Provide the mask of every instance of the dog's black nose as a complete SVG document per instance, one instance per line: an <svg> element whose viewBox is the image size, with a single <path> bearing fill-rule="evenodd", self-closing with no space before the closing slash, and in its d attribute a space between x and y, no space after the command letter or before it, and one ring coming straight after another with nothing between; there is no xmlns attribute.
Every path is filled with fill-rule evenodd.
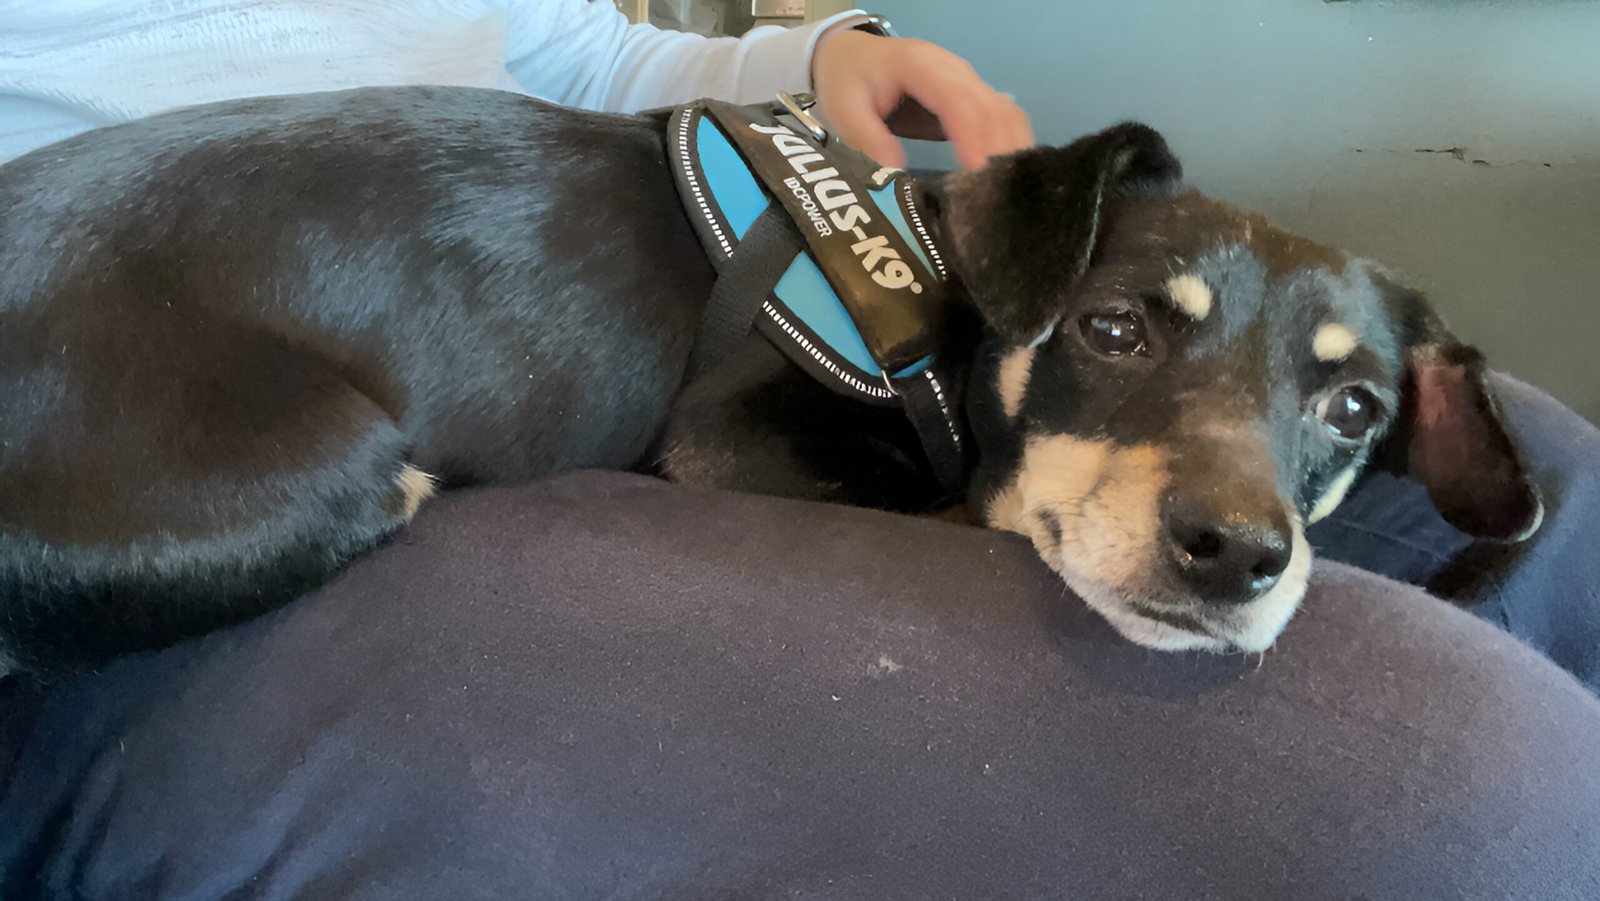
<svg viewBox="0 0 1600 901"><path fill-rule="evenodd" d="M1184 500L1175 500L1168 504L1168 532L1174 561L1181 579L1205 601L1223 604L1240 604L1256 599L1276 585L1289 563L1293 549L1286 515L1280 510L1258 516L1220 515L1206 505Z"/></svg>

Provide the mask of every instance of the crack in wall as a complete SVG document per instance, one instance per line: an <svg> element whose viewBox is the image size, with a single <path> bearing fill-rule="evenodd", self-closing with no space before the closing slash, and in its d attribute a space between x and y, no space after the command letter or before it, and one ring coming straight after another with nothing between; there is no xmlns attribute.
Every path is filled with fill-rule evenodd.
<svg viewBox="0 0 1600 901"><path fill-rule="evenodd" d="M1395 154L1410 153L1440 155L1448 156L1457 161L1488 168L1500 168L1512 166L1538 166L1546 168L1553 168L1558 164L1546 161L1520 160L1493 161L1479 157L1469 157L1469 148L1461 145L1441 148L1412 148L1408 150L1399 148L1351 148L1355 154L1370 152Z"/></svg>

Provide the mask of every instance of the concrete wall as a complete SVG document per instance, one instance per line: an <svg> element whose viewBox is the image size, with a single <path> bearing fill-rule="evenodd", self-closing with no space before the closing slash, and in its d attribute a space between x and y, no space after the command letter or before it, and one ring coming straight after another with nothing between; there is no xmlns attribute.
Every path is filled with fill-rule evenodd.
<svg viewBox="0 0 1600 901"><path fill-rule="evenodd" d="M1429 290L1457 332L1483 348L1497 365L1549 390L1596 423L1600 418L1600 192L1600 2L1300 0L884 0L874 5L905 34L934 40L966 56L992 84L1013 93L1035 118L1040 140L1060 142L1125 118L1142 119L1164 131L1199 187L1315 238L1375 257ZM920 147L912 153L917 164L949 164L942 147Z"/></svg>

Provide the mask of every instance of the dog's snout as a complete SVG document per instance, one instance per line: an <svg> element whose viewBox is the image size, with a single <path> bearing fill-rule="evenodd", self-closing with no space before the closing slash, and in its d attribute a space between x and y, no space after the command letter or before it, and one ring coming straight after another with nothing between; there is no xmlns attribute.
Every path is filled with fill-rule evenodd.
<svg viewBox="0 0 1600 901"><path fill-rule="evenodd" d="M1170 500L1167 506L1167 528L1174 564L1181 579L1204 601L1221 604L1238 604L1254 600L1272 588L1289 565L1293 547L1287 518L1281 509L1250 515L1220 512L1208 505L1184 498Z"/></svg>

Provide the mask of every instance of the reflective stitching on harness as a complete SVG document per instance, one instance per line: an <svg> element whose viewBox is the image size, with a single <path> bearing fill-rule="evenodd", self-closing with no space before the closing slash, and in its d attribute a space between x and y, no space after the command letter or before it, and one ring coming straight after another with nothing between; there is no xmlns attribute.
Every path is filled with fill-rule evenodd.
<svg viewBox="0 0 1600 901"><path fill-rule="evenodd" d="M905 202L904 206L908 213L913 227L916 231L922 243L938 270L941 277L948 277L944 263L929 233L924 226L919 213L918 207L914 201L911 182L902 184L902 191Z"/></svg>
<svg viewBox="0 0 1600 901"><path fill-rule="evenodd" d="M962 446L961 436L956 428L941 385L931 370L924 370L922 374L927 378L933 389L942 414L954 444L959 451Z"/></svg>
<svg viewBox="0 0 1600 901"><path fill-rule="evenodd" d="M688 123L684 122L679 129L678 140L678 148L683 166L684 175L698 206L726 255L732 256L733 248L707 203L689 147L688 140L689 132Z"/></svg>
<svg viewBox="0 0 1600 901"><path fill-rule="evenodd" d="M844 371L831 359L817 348L802 334L768 301L763 301L763 309L774 322L812 357L831 373L851 387L868 395L887 400L894 396L886 389L868 384ZM939 401L943 405L942 393Z"/></svg>

